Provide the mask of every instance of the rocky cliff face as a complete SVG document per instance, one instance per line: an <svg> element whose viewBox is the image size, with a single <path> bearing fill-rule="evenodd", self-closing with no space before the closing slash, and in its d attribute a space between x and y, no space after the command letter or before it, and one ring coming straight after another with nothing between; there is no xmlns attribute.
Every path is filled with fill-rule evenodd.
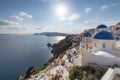
<svg viewBox="0 0 120 80"><path fill-rule="evenodd" d="M64 39L59 42L60 43L54 44L53 44L52 48L54 48L50 51L52 52L54 56L59 56L57 55L61 54L69 48L71 47L73 42L79 44L80 40L80 34L72 34L74 35L69 35Z"/></svg>

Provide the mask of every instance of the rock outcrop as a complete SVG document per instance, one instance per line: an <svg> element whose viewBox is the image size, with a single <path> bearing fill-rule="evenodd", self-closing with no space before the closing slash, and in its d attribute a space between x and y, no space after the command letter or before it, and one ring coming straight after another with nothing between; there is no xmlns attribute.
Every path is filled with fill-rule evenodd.
<svg viewBox="0 0 120 80"><path fill-rule="evenodd" d="M53 44L52 48L54 48L50 51L52 52L54 56L59 56L57 55L61 54L69 48L71 47L73 42L79 44L80 40L80 34L71 34L73 35L69 35L64 39L60 41L60 42L56 44L57 43Z"/></svg>

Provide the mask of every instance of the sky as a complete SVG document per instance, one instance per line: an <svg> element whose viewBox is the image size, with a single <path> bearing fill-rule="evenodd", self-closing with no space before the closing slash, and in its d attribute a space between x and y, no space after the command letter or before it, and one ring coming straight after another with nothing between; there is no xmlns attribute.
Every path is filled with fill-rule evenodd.
<svg viewBox="0 0 120 80"><path fill-rule="evenodd" d="M116 23L120 22L120 0L0 0L0 33L5 34L31 34L41 32L55 32L74 33L79 33L86 29L95 28L99 25L102 24L104 24L108 26L116 24Z"/></svg>

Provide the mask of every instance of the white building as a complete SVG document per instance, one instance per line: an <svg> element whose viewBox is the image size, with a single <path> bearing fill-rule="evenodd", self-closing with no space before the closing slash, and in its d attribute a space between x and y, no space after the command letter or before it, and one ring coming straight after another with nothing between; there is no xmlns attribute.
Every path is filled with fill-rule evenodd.
<svg viewBox="0 0 120 80"><path fill-rule="evenodd" d="M116 48L116 41L113 36L112 34L107 31L98 31L100 32L96 32L93 36L93 51L95 51L95 52L100 50L103 49L111 49L109 50L114 49Z"/></svg>
<svg viewBox="0 0 120 80"><path fill-rule="evenodd" d="M119 40L120 40L120 39L120 23L117 24L109 27L109 31L115 36L113 37Z"/></svg>
<svg viewBox="0 0 120 80"><path fill-rule="evenodd" d="M87 36L91 34L89 32L85 32L83 35L82 40L80 43L80 55L82 56L81 59L80 64L82 65L91 64L91 63L93 64L97 64L103 66L112 66L116 64L120 66L120 41L115 39L114 37L115 36L111 34L108 30L107 26L103 25L99 25L96 29L96 31L94 35L90 36Z"/></svg>
<svg viewBox="0 0 120 80"><path fill-rule="evenodd" d="M92 47L92 36L89 32L85 32L84 34L83 32L82 38L80 44L80 50L78 51L83 52L87 52L91 51Z"/></svg>

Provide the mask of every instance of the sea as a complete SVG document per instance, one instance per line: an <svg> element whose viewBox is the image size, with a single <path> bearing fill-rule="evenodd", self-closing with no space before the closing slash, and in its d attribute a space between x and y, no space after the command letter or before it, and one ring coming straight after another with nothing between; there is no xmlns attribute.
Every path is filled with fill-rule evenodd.
<svg viewBox="0 0 120 80"><path fill-rule="evenodd" d="M19 75L23 74L27 71L29 67L34 66L40 66L42 65L49 60L52 56L51 51L50 53L50 48L48 48L46 44L49 43L54 44L52 43L57 43L61 40L65 38L64 36L59 36L49 37L42 35L32 35L26 34L28 35L0 35L0 80L16 80Z"/></svg>

